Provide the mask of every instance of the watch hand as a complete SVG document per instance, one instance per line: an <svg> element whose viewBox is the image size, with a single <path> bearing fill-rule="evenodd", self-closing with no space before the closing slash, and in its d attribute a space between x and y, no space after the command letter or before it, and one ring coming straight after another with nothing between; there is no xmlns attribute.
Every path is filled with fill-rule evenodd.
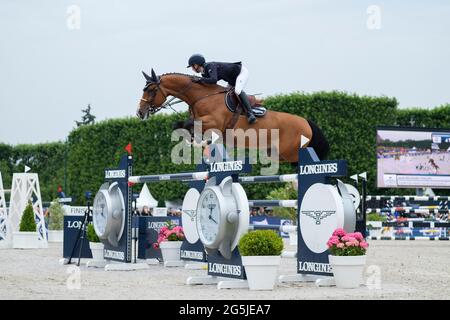
<svg viewBox="0 0 450 320"><path fill-rule="evenodd" d="M211 219L214 223L218 224L216 220L213 219L211 215L209 217L210 221Z"/></svg>

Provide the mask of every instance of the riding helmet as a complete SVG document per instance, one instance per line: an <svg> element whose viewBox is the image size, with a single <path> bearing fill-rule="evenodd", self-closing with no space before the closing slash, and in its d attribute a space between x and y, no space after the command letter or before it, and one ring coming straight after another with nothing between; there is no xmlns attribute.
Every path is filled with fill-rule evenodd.
<svg viewBox="0 0 450 320"><path fill-rule="evenodd" d="M189 59L187 69L195 64L200 65L200 66L204 65L206 61L203 55L199 54L193 54Z"/></svg>

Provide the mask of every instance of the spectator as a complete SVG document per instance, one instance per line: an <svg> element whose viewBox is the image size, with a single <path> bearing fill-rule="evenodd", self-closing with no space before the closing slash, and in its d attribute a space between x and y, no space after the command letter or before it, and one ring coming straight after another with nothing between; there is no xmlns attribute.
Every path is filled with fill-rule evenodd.
<svg viewBox="0 0 450 320"><path fill-rule="evenodd" d="M152 215L150 210L148 206L143 206L143 208L141 214L143 216L150 216Z"/></svg>
<svg viewBox="0 0 450 320"><path fill-rule="evenodd" d="M257 215L259 216L263 216L265 215L265 211L264 207L259 207Z"/></svg>
<svg viewBox="0 0 450 320"><path fill-rule="evenodd" d="M254 217L258 215L258 212L256 208L254 207L250 209L252 210L251 211L250 215Z"/></svg>

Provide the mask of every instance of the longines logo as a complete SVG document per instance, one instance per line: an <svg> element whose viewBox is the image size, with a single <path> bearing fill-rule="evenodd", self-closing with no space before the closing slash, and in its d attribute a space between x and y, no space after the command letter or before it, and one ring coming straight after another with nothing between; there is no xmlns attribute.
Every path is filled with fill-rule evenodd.
<svg viewBox="0 0 450 320"><path fill-rule="evenodd" d="M166 226L166 222L168 221L163 221L157 222L153 221L149 221L148 224L147 228L155 230L159 232L162 227ZM172 223L176 225L179 225L178 220L171 220Z"/></svg>
<svg viewBox="0 0 450 320"><path fill-rule="evenodd" d="M232 275L239 276L243 273L242 272L241 266L237 265L230 265L226 264L214 263L208 262L209 272L227 275Z"/></svg>
<svg viewBox="0 0 450 320"><path fill-rule="evenodd" d="M242 170L243 165L243 161L230 161L226 162L220 162L212 163L210 166L210 172L220 172L237 171Z"/></svg>
<svg viewBox="0 0 450 320"><path fill-rule="evenodd" d="M312 211L302 210L301 213L302 214L309 217L314 219L316 224L316 225L320 225L322 220L336 213L336 211L334 210L318 210Z"/></svg>
<svg viewBox="0 0 450 320"><path fill-rule="evenodd" d="M125 256L125 253L120 251L116 251L112 250L104 249L104 257L107 258L120 260L124 260Z"/></svg>
<svg viewBox="0 0 450 320"><path fill-rule="evenodd" d="M336 173L338 170L338 164L336 163L327 163L327 164L307 165L303 166L299 166L299 174L302 175L318 174L329 173Z"/></svg>
<svg viewBox="0 0 450 320"><path fill-rule="evenodd" d="M180 257L183 258L187 258L197 260L203 260L203 252L192 251L186 250L181 250L180 253Z"/></svg>
<svg viewBox="0 0 450 320"><path fill-rule="evenodd" d="M126 174L125 170L106 170L105 173L105 177L106 179L117 178L125 178Z"/></svg>

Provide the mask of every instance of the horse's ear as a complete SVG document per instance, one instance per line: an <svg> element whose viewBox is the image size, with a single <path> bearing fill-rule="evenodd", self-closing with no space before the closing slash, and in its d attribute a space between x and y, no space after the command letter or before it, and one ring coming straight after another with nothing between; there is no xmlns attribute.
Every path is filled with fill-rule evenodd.
<svg viewBox="0 0 450 320"><path fill-rule="evenodd" d="M152 74L151 78L153 82L158 83L159 83L159 77L158 77L152 67L151 72L151 76Z"/></svg>
<svg viewBox="0 0 450 320"><path fill-rule="evenodd" d="M142 73L147 82L151 82L152 80L152 78L143 71L142 72Z"/></svg>

